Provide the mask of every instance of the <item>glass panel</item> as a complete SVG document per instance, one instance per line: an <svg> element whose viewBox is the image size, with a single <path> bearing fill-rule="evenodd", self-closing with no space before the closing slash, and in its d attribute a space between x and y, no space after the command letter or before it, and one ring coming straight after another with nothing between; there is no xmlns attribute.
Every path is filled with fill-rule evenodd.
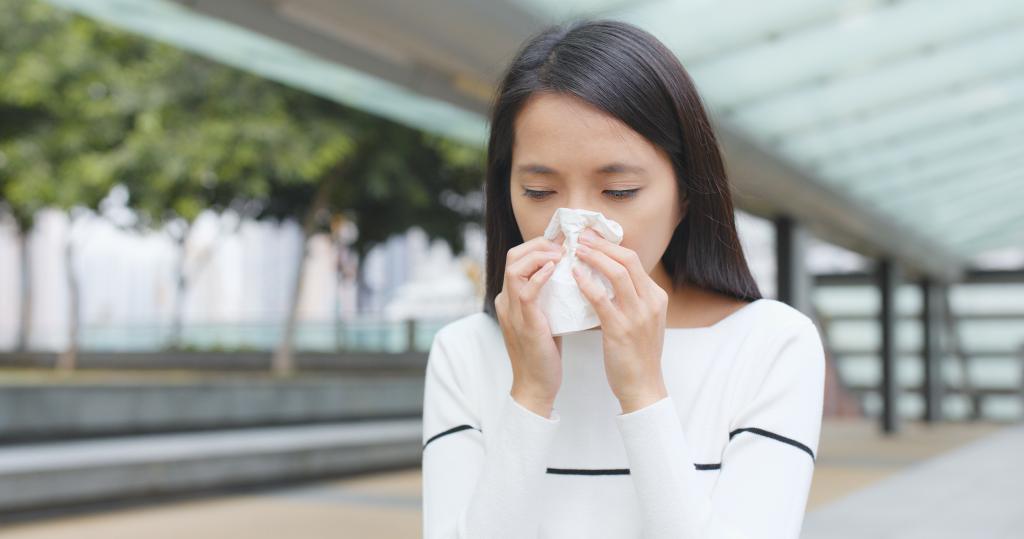
<svg viewBox="0 0 1024 539"><path fill-rule="evenodd" d="M1024 245L1024 226L1009 226L1000 230L986 233L980 237L964 238L951 242L953 246L956 250L969 256L984 251L995 248L1010 246L1017 246ZM1018 220L1024 220L1024 216L1020 216Z"/></svg>
<svg viewBox="0 0 1024 539"><path fill-rule="evenodd" d="M903 138L915 137L940 129L957 129L964 122L981 119L989 115L998 115L1017 110L1024 102L1024 74L1019 70L1013 76L978 80L962 88L957 88L893 109L880 111L857 118L787 135L780 140L780 149L787 154L811 162L826 162L834 158L866 153L887 147L890 142Z"/></svg>
<svg viewBox="0 0 1024 539"><path fill-rule="evenodd" d="M768 138L782 135L788 131L851 117L858 114L868 114L874 109L901 103L908 104L917 99L926 98L945 88L1018 69L1024 64L1024 57L1007 51L1024 51L1024 33L1018 27L998 32L994 32L974 40L949 44L933 53L923 53L902 61L890 63L878 69L831 81L819 86L808 87L739 109L733 120L741 126Z"/></svg>
<svg viewBox="0 0 1024 539"><path fill-rule="evenodd" d="M822 174L834 178L850 179L856 177L888 177L904 168L945 156L959 157L1014 141L1024 140L1024 106L1007 114L991 115L972 122L967 122L941 130L936 130L903 139L891 141L888 145L863 152L836 157L824 162L820 169Z"/></svg>
<svg viewBox="0 0 1024 539"><path fill-rule="evenodd" d="M770 94L778 94L865 70L917 52L923 49L956 42L981 31L1003 27L1009 22L1024 19L1024 3L1017 0L990 1L967 4L959 0L944 0L935 2L899 2L853 17L837 18L802 31L783 36L764 45L745 49L690 67L694 77L720 107L730 107Z"/></svg>
<svg viewBox="0 0 1024 539"><path fill-rule="evenodd" d="M484 119L478 114L458 108L446 102L417 94L398 85L341 65L326 61L295 47L240 27L198 14L173 2L157 0L127 4L117 0L50 0L51 3L168 43L213 59L405 124L455 138L472 144L483 145L486 140Z"/></svg>
<svg viewBox="0 0 1024 539"><path fill-rule="evenodd" d="M651 32L679 55L687 64L729 51L767 41L797 29L830 21L841 16L854 16L886 2L871 0L838 2L831 0L775 0L768 2L744 0L569 0L513 0L529 12L539 15L545 20L556 21L579 15L606 16L636 24Z"/></svg>
<svg viewBox="0 0 1024 539"><path fill-rule="evenodd" d="M946 159L937 159L907 169L901 173L888 175L884 180L875 182L853 180L846 183L852 191L884 197L891 193L894 186L905 189L927 189L932 182L955 176L967 178L972 177L980 169L989 174L999 171L1008 166L1019 166L1024 158L1024 147L1011 139L996 147L961 157L955 155Z"/></svg>
<svg viewBox="0 0 1024 539"><path fill-rule="evenodd" d="M1019 109L1024 103L1024 74L1019 71L1011 75L975 81L962 88L958 87L896 108L881 110L855 118L788 135L780 141L780 148L786 153L811 162L817 161L826 162L834 157L880 149L901 138L917 137L940 129L958 129L964 122Z"/></svg>
<svg viewBox="0 0 1024 539"><path fill-rule="evenodd" d="M620 13L622 19L643 27L655 35L679 56L688 68L693 63L707 60L717 55L770 41L791 32L829 22L841 16L853 16L872 9L883 2L870 0L840 2L829 0L774 0L770 2L743 0L678 0L671 2L648 2L634 9Z"/></svg>
<svg viewBox="0 0 1024 539"><path fill-rule="evenodd" d="M1017 181L1022 176L1021 165L1024 160L1018 160L1017 162L995 166L986 170L972 171L968 174L947 176L942 181L930 181L925 185L914 188L905 188L903 184L893 183L891 189L879 191L871 196L877 200L876 204L887 211L903 213L915 206L935 204L947 200L954 200L980 190L986 189L994 185Z"/></svg>

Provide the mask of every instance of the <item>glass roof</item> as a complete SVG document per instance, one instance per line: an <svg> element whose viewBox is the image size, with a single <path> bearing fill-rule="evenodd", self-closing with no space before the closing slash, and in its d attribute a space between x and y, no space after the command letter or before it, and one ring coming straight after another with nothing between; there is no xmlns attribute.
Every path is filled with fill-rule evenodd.
<svg viewBox="0 0 1024 539"><path fill-rule="evenodd" d="M578 15L597 15L631 22L650 31L670 46L688 69L713 113L820 180L866 203L966 258L997 246L1024 245L1024 3L1019 0L858 1L790 0L767 2L739 1L653 1L641 2L517 0L552 21Z"/></svg>
<svg viewBox="0 0 1024 539"><path fill-rule="evenodd" d="M817 181L867 205L964 258L995 248L1024 244L1024 2L1017 0L674 0L490 0L519 7L543 21L554 22L573 16L608 17L631 22L651 31L677 54L693 77L712 114ZM168 1L48 0L247 69L385 116L477 144L485 142L485 122L479 115L318 57L282 42L192 12Z"/></svg>

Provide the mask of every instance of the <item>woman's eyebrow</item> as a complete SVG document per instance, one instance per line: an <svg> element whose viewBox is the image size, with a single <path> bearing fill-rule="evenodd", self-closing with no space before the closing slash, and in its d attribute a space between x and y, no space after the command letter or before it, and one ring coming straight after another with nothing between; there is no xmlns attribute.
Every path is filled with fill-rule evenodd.
<svg viewBox="0 0 1024 539"><path fill-rule="evenodd" d="M601 174L627 173L642 174L646 172L643 167L617 162L612 162L596 169L594 173ZM531 163L518 166L515 171L522 173L530 173L542 175L560 175L557 171L545 165Z"/></svg>
<svg viewBox="0 0 1024 539"><path fill-rule="evenodd" d="M644 168L639 166L626 164L618 162L613 162L597 169L596 172L600 174L621 173L628 173L641 174L645 172Z"/></svg>
<svg viewBox="0 0 1024 539"><path fill-rule="evenodd" d="M544 165L531 163L518 166L515 171L522 173L529 173L543 175L558 175L557 171Z"/></svg>

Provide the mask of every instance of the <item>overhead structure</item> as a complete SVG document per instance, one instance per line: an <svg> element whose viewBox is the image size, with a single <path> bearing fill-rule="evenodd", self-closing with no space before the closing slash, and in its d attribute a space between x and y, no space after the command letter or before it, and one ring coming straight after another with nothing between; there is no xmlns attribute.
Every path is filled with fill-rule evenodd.
<svg viewBox="0 0 1024 539"><path fill-rule="evenodd" d="M406 124L482 145L486 135L486 113L499 73L525 38L547 24L575 17L612 18L638 24L666 43L689 70L716 121L740 208L768 218L793 217L819 237L869 256L897 260L908 278L927 276L941 282L959 278L972 257L989 249L1024 243L1024 2L1009 0L832 1L828 0L674 0L435 0L418 4L399 0L156 0L133 2L114 0L49 0L50 2Z"/></svg>

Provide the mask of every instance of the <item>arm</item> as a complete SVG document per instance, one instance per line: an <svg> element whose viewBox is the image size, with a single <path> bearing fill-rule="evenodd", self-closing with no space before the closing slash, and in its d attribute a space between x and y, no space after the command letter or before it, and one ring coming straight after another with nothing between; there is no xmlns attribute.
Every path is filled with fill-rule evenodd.
<svg viewBox="0 0 1024 539"><path fill-rule="evenodd" d="M784 332L764 352L772 356L763 361L759 358L741 373L745 376L756 376L759 381L747 386L753 389L741 404L730 427L729 440L723 455L720 475L710 497L697 484L697 470L671 396L634 412L615 416L630 461L632 478L640 500L646 538L674 539L721 538L748 539L767 537L791 539L799 536L812 477L822 418L825 369L824 350L816 327L808 317Z"/></svg>
<svg viewBox="0 0 1024 539"><path fill-rule="evenodd" d="M496 424L484 439L478 409L463 390L470 381L460 376L457 360L442 328L435 338L428 356L424 393L422 475L423 523L424 539L509 538L525 539L536 536L539 511L537 493L546 473L545 458L560 422L559 412L553 411L549 419L530 411L506 393Z"/></svg>

